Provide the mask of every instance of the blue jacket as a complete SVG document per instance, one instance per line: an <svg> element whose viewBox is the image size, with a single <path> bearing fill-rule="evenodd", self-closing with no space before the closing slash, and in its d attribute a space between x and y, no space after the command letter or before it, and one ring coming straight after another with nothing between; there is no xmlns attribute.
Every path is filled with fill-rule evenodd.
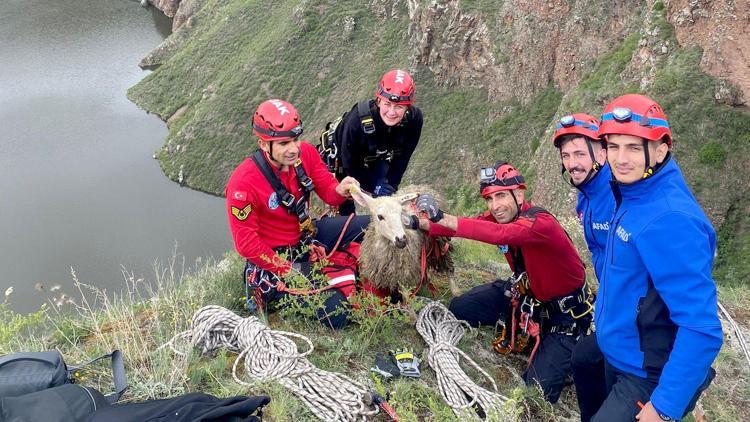
<svg viewBox="0 0 750 422"><path fill-rule="evenodd" d="M694 395L707 378L710 366L718 353L723 340L721 325L718 317L716 287L711 275L716 239L712 226L687 187L677 164L669 156L664 166L653 176L628 185L617 184L621 197L616 196L616 211L610 226L595 315L597 341L608 363L623 371L658 382L650 400L658 412L680 420Z"/></svg>
<svg viewBox="0 0 750 422"><path fill-rule="evenodd" d="M592 261L597 279L601 279L601 273L604 261L603 257L607 242L609 226L615 207L615 200L610 187L611 173L609 165L605 164L589 181L577 187L579 191L576 212L582 224L586 242L592 255Z"/></svg>

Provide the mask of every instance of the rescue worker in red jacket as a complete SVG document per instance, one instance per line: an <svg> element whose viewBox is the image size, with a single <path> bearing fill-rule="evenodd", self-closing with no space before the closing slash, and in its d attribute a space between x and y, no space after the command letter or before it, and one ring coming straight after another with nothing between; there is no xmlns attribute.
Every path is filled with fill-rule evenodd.
<svg viewBox="0 0 750 422"><path fill-rule="evenodd" d="M430 195L422 195L417 200L417 208L427 216L420 217L420 227L435 236L455 236L497 245L513 271L513 276L507 280L501 279L472 288L469 292L453 299L449 307L458 319L463 319L473 326L499 324L504 326L503 333L493 344L496 351L503 353L518 352L528 348L532 349L528 368L523 377L528 385L539 383L547 400L556 403L571 369L571 352L579 336L589 328L592 308L590 294L585 285L584 266L569 236L553 215L525 200L525 180L512 165L501 161L493 167L483 168L480 172L480 190L489 210L476 218L467 218L444 214Z"/></svg>
<svg viewBox="0 0 750 422"><path fill-rule="evenodd" d="M253 307L252 296L273 308L286 293L277 287L284 278L294 274L309 275L309 244L323 245L328 252L334 247L346 221L345 217L323 218L314 222L310 216L309 198L313 190L327 205L338 206L349 197L349 188L360 184L349 176L338 182L327 169L313 145L299 139L303 129L302 122L295 108L286 101L271 99L259 104L252 121L253 132L258 138L259 150L236 167L228 182L225 192L230 229L237 252L247 260L245 279L250 291L248 295L248 307ZM329 279L329 284L336 287L324 293L329 295L323 308L316 311L322 322L334 328L341 328L348 323L346 308L347 296L354 291L355 278L352 272ZM360 241L370 216L357 216L350 222L339 244L345 245L354 241Z"/></svg>

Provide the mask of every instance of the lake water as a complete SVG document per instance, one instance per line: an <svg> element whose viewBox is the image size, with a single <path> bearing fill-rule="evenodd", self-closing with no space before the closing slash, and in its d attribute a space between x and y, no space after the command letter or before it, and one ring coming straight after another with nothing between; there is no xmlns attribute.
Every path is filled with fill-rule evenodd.
<svg viewBox="0 0 750 422"><path fill-rule="evenodd" d="M183 188L167 179L152 156L167 136L166 124L127 101L126 90L149 73L136 66L142 57L168 36L172 22L152 8L146 9L133 0L0 0L0 296L11 285L10 307L23 313L36 309L51 296L49 287L60 284L61 292L74 293L70 270L72 266L81 281L114 291L124 286L122 267L146 279L154 279L154 261L167 262L176 246L179 257L192 266L199 257L219 257L232 247L227 227L223 199ZM34 289L38 282L46 287L45 292Z"/></svg>

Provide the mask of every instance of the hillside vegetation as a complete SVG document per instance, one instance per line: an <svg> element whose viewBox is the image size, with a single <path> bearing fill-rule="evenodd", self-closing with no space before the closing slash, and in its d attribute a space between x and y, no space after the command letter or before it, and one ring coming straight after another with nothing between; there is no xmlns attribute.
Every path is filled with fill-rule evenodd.
<svg viewBox="0 0 750 422"><path fill-rule="evenodd" d="M570 215L573 194L559 175L557 151L549 145L553 124L560 115L579 110L598 115L609 100L626 92L642 92L658 100L669 115L676 141L674 153L696 195L721 235L715 275L721 284L745 285L749 275L750 227L748 188L750 140L750 117L746 111L718 103L714 96L727 85L700 71L700 47L679 47L662 3L610 6L594 7L579 2L562 5L531 2L522 8L511 1L503 3L484 1L433 3L422 1L372 1L367 5L352 1L277 1L271 9L265 2L241 0L206 0L203 7L149 58L158 69L129 91L129 97L143 108L168 119L170 131L164 147L156 153L167 176L193 188L220 195L233 168L256 148L248 127L253 110L262 100L275 96L291 101L301 112L306 128L306 138L315 143L322 127L361 98L371 96L376 80L388 68L403 67L413 72L417 85L417 100L425 115L424 134L406 175L406 182L431 184L445 193L455 212L480 210L475 181L478 166L504 159L518 164L529 181L535 200L560 215ZM571 34L581 38L579 43L566 37Z"/></svg>

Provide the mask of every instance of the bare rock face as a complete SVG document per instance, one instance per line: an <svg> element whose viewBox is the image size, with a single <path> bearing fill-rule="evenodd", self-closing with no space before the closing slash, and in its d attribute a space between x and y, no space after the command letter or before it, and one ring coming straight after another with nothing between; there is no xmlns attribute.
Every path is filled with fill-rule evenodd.
<svg viewBox="0 0 750 422"><path fill-rule="evenodd" d="M150 4L163 12L167 17L173 18L178 10L179 6L181 0L147 0Z"/></svg>
<svg viewBox="0 0 750 422"><path fill-rule="evenodd" d="M581 1L571 2L559 0L512 0L504 2L496 15L502 18L491 20L483 13L461 11L457 0L434 2L424 7L414 2L409 3L411 22L409 30L412 42L416 47L415 65L426 65L436 76L439 81L447 85L482 86L488 88L491 100L505 100L513 98L527 100L551 82L564 91L578 84L583 74L592 67L594 59L615 46L612 39L622 39L634 26L634 8L621 2L612 3L606 10L599 10L603 16L592 17L590 3Z"/></svg>
<svg viewBox="0 0 750 422"><path fill-rule="evenodd" d="M177 2L179 2L179 6L174 16L173 24L172 29L173 33L185 23L206 4L206 0L182 0Z"/></svg>
<svg viewBox="0 0 750 422"><path fill-rule="evenodd" d="M750 0L673 0L667 2L667 17L674 26L677 39L682 46L698 45L703 48L701 67L705 72L717 78L727 80L741 91L721 90L717 91L717 100L733 105L744 104L750 97Z"/></svg>

